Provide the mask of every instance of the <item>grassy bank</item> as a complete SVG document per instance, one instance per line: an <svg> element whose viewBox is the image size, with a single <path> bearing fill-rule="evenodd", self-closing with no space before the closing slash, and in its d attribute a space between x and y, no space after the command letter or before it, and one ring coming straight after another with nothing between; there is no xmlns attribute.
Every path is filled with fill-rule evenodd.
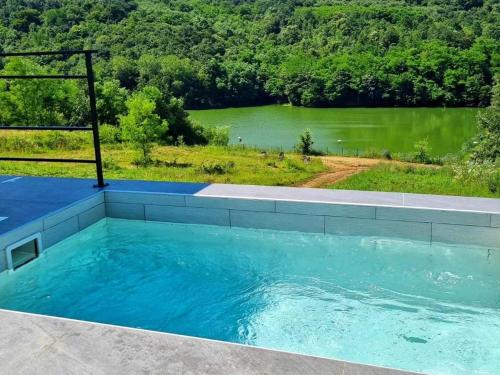
<svg viewBox="0 0 500 375"><path fill-rule="evenodd" d="M328 188L376 191L398 192L464 196L493 197L500 198L500 191L491 191L487 183L479 179L458 180L455 175L452 169L448 166L432 168L426 167L417 167L409 165L404 166L393 164L381 164L367 171L362 172L336 184L328 186Z"/></svg>
<svg viewBox="0 0 500 375"><path fill-rule="evenodd" d="M263 151L235 146L199 146L191 147L155 146L152 156L153 162L149 167L137 166L134 162L138 153L127 144L113 143L103 143L102 149L106 179L129 179L167 181L248 184L278 186L306 186L312 180L318 180L322 182L313 186L341 189L402 192L432 194L490 197L500 197L499 173L485 181L482 173L459 179L450 165L440 166L428 166L390 161L385 159L340 158L333 164L319 158L312 158L306 163L301 155L287 152L284 157L280 157L277 151ZM75 158L93 159L93 152L90 134L50 132L0 132L0 153L4 156ZM0 162L0 174L69 177L95 178L95 169L93 165L79 164L12 162ZM355 170L353 175L334 184L324 176L336 175L347 169L350 162Z"/></svg>
<svg viewBox="0 0 500 375"><path fill-rule="evenodd" d="M113 146L103 145L103 155L105 177L109 179L128 179L170 181L248 184L267 185L294 185L315 175L325 170L321 161L315 160L305 163L300 155L292 154L286 154L282 160L277 153L271 152L264 154L256 150L237 147L219 147L213 146L181 147L159 146L154 149L153 154L154 163L147 167L138 167L132 162L136 157L136 152L124 146ZM95 178L94 165L52 163L6 162L0 162L0 174ZM36 152L2 151L3 156L23 156L73 158L93 158L93 150L88 144L78 150L40 150Z"/></svg>

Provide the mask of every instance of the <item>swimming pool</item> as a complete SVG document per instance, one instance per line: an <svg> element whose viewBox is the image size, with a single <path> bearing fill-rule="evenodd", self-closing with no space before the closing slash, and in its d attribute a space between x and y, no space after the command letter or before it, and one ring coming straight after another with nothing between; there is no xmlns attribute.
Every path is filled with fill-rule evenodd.
<svg viewBox="0 0 500 375"><path fill-rule="evenodd" d="M500 369L500 253L496 250L467 246L450 246L384 238L340 236L182 224L158 223L107 218L53 246L38 259L15 272L0 274L0 308L134 327L221 340L326 357L437 374L498 374Z"/></svg>

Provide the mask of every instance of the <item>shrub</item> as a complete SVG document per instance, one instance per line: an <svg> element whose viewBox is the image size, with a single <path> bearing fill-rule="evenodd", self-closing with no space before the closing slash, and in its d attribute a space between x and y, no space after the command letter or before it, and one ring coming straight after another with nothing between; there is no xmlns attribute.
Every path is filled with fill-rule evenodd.
<svg viewBox="0 0 500 375"><path fill-rule="evenodd" d="M485 162L481 163L472 161L466 162L453 165L453 170L455 178L456 179L463 182L475 182L487 186L488 190L493 193L500 191L500 162Z"/></svg>
<svg viewBox="0 0 500 375"><path fill-rule="evenodd" d="M178 162L176 157L173 161L167 161L155 160L155 166L159 167L178 168L187 168L192 167L192 163L186 162Z"/></svg>
<svg viewBox="0 0 500 375"><path fill-rule="evenodd" d="M479 133L474 143L475 143L471 160L475 162L491 162L495 163L500 157L500 76L495 76L496 83L493 87L492 93L491 106L484 110L480 111L477 118Z"/></svg>
<svg viewBox="0 0 500 375"><path fill-rule="evenodd" d="M104 124L99 127L99 134L101 143L106 144L115 144L120 142L121 141L121 137L120 130L118 127L111 125L108 124Z"/></svg>
<svg viewBox="0 0 500 375"><path fill-rule="evenodd" d="M382 155L385 159L389 160L392 160L393 158L391 152L388 150L384 150L382 151Z"/></svg>
<svg viewBox="0 0 500 375"><path fill-rule="evenodd" d="M431 148L428 143L427 139L423 140L421 140L416 142L414 145L415 150L416 150L414 154L414 161L416 162L428 164L431 163L430 152L431 152Z"/></svg>
<svg viewBox="0 0 500 375"><path fill-rule="evenodd" d="M476 162L494 162L498 159L500 159L500 107L490 107L479 112L478 117L478 123L479 133L476 139L471 159Z"/></svg>
<svg viewBox="0 0 500 375"><path fill-rule="evenodd" d="M227 146L229 143L229 127L225 126L223 127L204 127L203 133L208 143L208 144L218 146Z"/></svg>
<svg viewBox="0 0 500 375"><path fill-rule="evenodd" d="M304 155L310 155L312 151L312 146L314 143L312 136L312 133L310 129L305 129L301 135L299 135L299 142L297 146L298 150Z"/></svg>
<svg viewBox="0 0 500 375"><path fill-rule="evenodd" d="M121 168L112 156L105 156L103 159L103 168L107 170L117 170L121 169Z"/></svg>
<svg viewBox="0 0 500 375"><path fill-rule="evenodd" d="M221 175L225 174L230 173L235 166L235 163L230 161L230 162L224 164L218 163L203 163L201 166L201 171L207 174L212 174Z"/></svg>
<svg viewBox="0 0 500 375"><path fill-rule="evenodd" d="M497 193L500 192L500 170L498 167L495 172L493 172L489 177L488 175L487 182L488 190L493 193Z"/></svg>

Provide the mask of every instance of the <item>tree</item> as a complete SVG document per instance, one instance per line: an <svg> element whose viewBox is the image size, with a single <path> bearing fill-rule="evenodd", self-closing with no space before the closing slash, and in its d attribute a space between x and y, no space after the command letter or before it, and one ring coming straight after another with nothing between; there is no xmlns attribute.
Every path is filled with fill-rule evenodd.
<svg viewBox="0 0 500 375"><path fill-rule="evenodd" d="M118 117L126 112L126 107L127 91L123 88L121 88L118 81L114 80L110 80L96 86L96 95L97 99L96 104L99 117L99 121L101 124L105 123L114 125L118 124Z"/></svg>
<svg viewBox="0 0 500 375"><path fill-rule="evenodd" d="M86 116L85 112L81 113L78 109L82 108L81 103L85 95L75 81L67 80L63 81L47 80L15 80L7 82L2 80L0 84L0 123L14 125L80 125ZM29 60L17 58L10 58L0 74L5 75L32 75L36 74L47 75L55 72L41 66Z"/></svg>
<svg viewBox="0 0 500 375"><path fill-rule="evenodd" d="M168 122L160 118L156 111L156 98L161 95L158 89L154 87L146 87L141 91L134 93L126 102L127 114L119 116L120 125L122 133L122 139L131 143L140 153L137 163L141 165L148 165L151 161L151 152L154 142L159 140L162 134L164 134L168 128Z"/></svg>
<svg viewBox="0 0 500 375"><path fill-rule="evenodd" d="M111 65L113 73L113 77L118 80L121 86L130 90L134 90L137 85L139 77L139 72L134 62L127 58L122 56L115 56L111 61Z"/></svg>

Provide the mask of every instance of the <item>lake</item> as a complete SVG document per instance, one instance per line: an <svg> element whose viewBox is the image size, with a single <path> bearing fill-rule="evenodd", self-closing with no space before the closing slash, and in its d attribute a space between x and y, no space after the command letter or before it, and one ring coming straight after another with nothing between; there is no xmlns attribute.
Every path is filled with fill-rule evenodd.
<svg viewBox="0 0 500 375"><path fill-rule="evenodd" d="M463 144L476 133L476 116L478 109L474 108L309 108L279 105L257 107L197 110L188 111L193 119L205 126L230 126L230 140L232 144L239 143L238 137L242 138L243 144L265 148L270 147L282 148L286 150L292 149L297 142L298 135L306 128L311 129L316 149L338 152L342 149L353 152L357 150L361 151L371 148L378 150L389 150L393 152L412 152L416 141L428 139L433 155L443 155L460 150Z"/></svg>

